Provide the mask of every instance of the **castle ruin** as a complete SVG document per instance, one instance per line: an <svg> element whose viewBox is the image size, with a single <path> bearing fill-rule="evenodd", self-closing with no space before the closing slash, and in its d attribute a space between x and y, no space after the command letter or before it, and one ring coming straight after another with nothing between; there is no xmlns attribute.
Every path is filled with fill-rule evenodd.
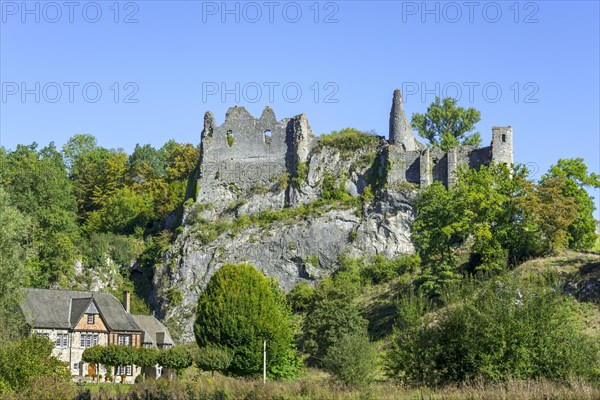
<svg viewBox="0 0 600 400"><path fill-rule="evenodd" d="M256 119L244 107L232 107L227 111L224 123L217 127L211 111L205 114L201 142L198 199L208 202L230 199L232 191L242 193L260 185L269 185L287 172L291 178L296 176L299 164L307 161L312 148L318 144L318 139L312 132L305 114L278 121L271 107L265 108L260 118ZM472 168L493 163L513 164L512 127L492 127L492 144L486 147L460 146L453 148L447 152L424 145L417 140L407 117L404 112L400 90L394 91L389 124L389 140L382 138L381 155L387 171L387 184L415 183L425 187L436 181L441 181L447 186L452 184L454 173L459 164L465 164Z"/></svg>
<svg viewBox="0 0 600 400"><path fill-rule="evenodd" d="M455 147L446 152L439 149L428 147L417 141L403 109L401 93L397 88L394 92L390 120L389 143L387 158L388 163L393 163L388 173L388 183L396 183L409 182L416 183L423 187L429 185L434 181L441 181L447 186L452 184L454 172L459 164L466 164L471 168L475 168L492 163L504 163L511 165L513 161L512 127L492 127L492 143L489 147L461 146Z"/></svg>

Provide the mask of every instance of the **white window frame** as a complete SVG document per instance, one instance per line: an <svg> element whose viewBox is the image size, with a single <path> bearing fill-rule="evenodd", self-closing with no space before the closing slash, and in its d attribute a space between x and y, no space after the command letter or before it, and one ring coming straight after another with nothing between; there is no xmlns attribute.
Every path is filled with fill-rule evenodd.
<svg viewBox="0 0 600 400"><path fill-rule="evenodd" d="M80 336L80 348L88 348L99 344L99 334L97 333L81 333Z"/></svg>
<svg viewBox="0 0 600 400"><path fill-rule="evenodd" d="M117 338L117 344L119 345L130 346L132 341L132 339L131 335L123 335L119 334Z"/></svg>
<svg viewBox="0 0 600 400"><path fill-rule="evenodd" d="M117 366L115 375L118 376L124 375L128 376L132 376L133 374L133 369L132 365L125 365L127 366L120 365L122 366Z"/></svg>
<svg viewBox="0 0 600 400"><path fill-rule="evenodd" d="M55 343L55 347L58 348L68 348L69 346L69 338L68 333L58 333L56 337Z"/></svg>
<svg viewBox="0 0 600 400"><path fill-rule="evenodd" d="M95 322L95 315L93 314L87 314L87 323L88 325L96 323Z"/></svg>

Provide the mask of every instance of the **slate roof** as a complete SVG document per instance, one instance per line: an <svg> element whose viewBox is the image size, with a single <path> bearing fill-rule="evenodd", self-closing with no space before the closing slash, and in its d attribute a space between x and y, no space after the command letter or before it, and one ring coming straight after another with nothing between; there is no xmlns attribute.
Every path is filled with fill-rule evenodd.
<svg viewBox="0 0 600 400"><path fill-rule="evenodd" d="M93 304L97 305L97 309L111 331L129 331L138 332L142 331L130 314L126 312L120 301L111 294L107 293L62 290L40 289L25 289L25 299L22 305L22 309L29 324L34 328L70 329L75 326L85 311L90 307L96 308Z"/></svg>
<svg viewBox="0 0 600 400"><path fill-rule="evenodd" d="M157 319L153 316L149 315L132 315L137 324L144 332L142 340L143 344L150 344L158 346L165 345L173 345L174 343L166 327Z"/></svg>

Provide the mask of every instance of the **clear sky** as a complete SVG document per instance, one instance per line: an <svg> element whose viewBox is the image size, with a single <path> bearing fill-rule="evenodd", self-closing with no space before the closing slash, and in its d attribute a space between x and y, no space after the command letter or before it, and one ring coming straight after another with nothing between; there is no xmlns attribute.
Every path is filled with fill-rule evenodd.
<svg viewBox="0 0 600 400"><path fill-rule="evenodd" d="M483 116L477 128L487 146L493 125L513 125L516 162L529 163L538 179L557 158L583 157L593 171L600 172L600 75L599 1L459 1L455 2L417 1L259 1L255 2L189 1L1 1L0 80L2 84L0 145L9 148L34 141L44 145L53 140L60 147L70 136L80 133L94 134L102 146L131 151L137 142L160 146L169 139L198 144L204 112L211 110L220 124L228 107L241 104L256 116L269 104L279 119L306 112L313 131L318 134L350 126L387 135L393 89L403 88L406 114L425 111L436 95L458 97L460 106L478 108Z"/></svg>

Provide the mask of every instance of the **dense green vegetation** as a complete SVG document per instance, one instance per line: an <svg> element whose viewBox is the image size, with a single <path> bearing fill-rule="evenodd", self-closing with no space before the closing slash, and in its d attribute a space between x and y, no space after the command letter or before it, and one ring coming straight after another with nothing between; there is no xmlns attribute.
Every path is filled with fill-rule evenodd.
<svg viewBox="0 0 600 400"><path fill-rule="evenodd" d="M63 380L69 377L70 374L66 365L62 362L51 356L51 352L54 346L49 340L35 336L23 337L15 341L2 341L0 347L0 395L6 392L21 391L30 385L33 379L40 376L50 377Z"/></svg>
<svg viewBox="0 0 600 400"><path fill-rule="evenodd" d="M399 309L399 321L388 357L388 366L392 374L410 383L435 385L469 381L477 379L494 382L512 377L518 379L540 379L564 380L574 376L591 379L597 377L600 358L597 341L583 334L574 317L573 302L560 293L558 286L540 278L527 280L517 279L513 276L503 276L475 286L470 282L462 283L463 288L455 288L450 296L461 290L464 297L460 300L462 304L455 306L447 293L444 299L448 306L433 314L432 303L416 296L403 299Z"/></svg>
<svg viewBox="0 0 600 400"><path fill-rule="evenodd" d="M222 348L230 353L232 358L225 371L238 375L256 375L262 371L262 358L263 342L266 341L269 362L267 366L267 374L273 378L293 378L299 374L300 361L297 356L293 340L294 332L290 311L287 305L284 294L273 280L265 276L248 264L226 264L214 274L204 292L199 295L197 318L194 328L197 343L200 348L211 347Z"/></svg>
<svg viewBox="0 0 600 400"><path fill-rule="evenodd" d="M367 148L377 146L380 140L380 138L374 134L368 133L352 128L346 128L339 131L334 131L328 134L323 134L319 136L319 146L322 147L333 148L345 154L352 153Z"/></svg>
<svg viewBox="0 0 600 400"><path fill-rule="evenodd" d="M76 135L59 151L53 143L40 149L36 143L28 146L19 145L13 152L0 147L0 215L3 232L0 240L5 250L0 275L6 271L5 264L10 266L10 279L3 279L3 285L18 287L61 287L85 289L100 275L109 276L117 293L126 288L137 290L133 298L134 312L149 312L148 308L141 299L144 294L141 286L131 283L130 267L136 260L147 259L152 250L155 236L164 236L163 231L175 229L181 216L189 177L194 171L200 154L195 146L168 141L160 150L148 145L137 145L130 156L121 150L101 148L92 135ZM81 263L81 271L77 274L75 265Z"/></svg>

